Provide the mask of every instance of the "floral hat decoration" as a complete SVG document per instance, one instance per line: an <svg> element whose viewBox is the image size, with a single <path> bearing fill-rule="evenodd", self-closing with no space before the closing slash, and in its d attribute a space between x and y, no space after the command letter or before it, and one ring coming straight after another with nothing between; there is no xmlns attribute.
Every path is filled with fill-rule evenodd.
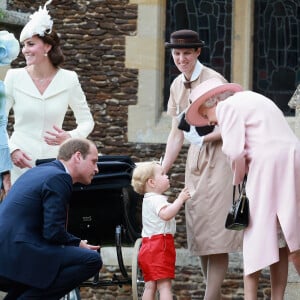
<svg viewBox="0 0 300 300"><path fill-rule="evenodd" d="M51 33L53 25L53 21L50 16L46 7L48 5L53 1L49 0L44 4L43 8L40 6L38 11L37 11L30 16L30 20L29 21L24 27L20 35L20 41L21 43L25 40L35 35L43 36L47 34Z"/></svg>
<svg viewBox="0 0 300 300"><path fill-rule="evenodd" d="M4 31L0 31L0 66L7 65L11 63L14 59L16 59L20 51L20 46L18 41L15 37L14 34L8 32L8 31L2 30Z"/></svg>

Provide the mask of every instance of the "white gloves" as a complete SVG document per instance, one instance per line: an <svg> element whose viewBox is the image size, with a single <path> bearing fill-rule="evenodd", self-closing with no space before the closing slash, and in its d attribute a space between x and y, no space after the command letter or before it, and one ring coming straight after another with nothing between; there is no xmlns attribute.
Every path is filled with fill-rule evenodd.
<svg viewBox="0 0 300 300"><path fill-rule="evenodd" d="M200 148L203 144L204 140L204 136L200 136L197 132L194 126L190 126L190 130L189 132L183 131L184 132L184 136L191 144L195 144L199 146Z"/></svg>

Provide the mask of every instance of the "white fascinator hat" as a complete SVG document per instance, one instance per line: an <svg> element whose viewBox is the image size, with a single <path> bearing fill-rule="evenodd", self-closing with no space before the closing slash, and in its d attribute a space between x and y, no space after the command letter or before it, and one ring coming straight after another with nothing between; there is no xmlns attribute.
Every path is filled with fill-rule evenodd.
<svg viewBox="0 0 300 300"><path fill-rule="evenodd" d="M37 11L30 16L30 20L29 21L24 27L20 35L20 41L21 43L27 39L30 38L35 35L43 36L52 32L53 21L50 16L46 7L46 6L52 2L52 0L48 0L44 5L43 8L40 6L38 11Z"/></svg>
<svg viewBox="0 0 300 300"><path fill-rule="evenodd" d="M16 59L20 51L20 46L18 41L15 37L14 34L8 32L8 31L2 30L4 31L0 31L0 66L8 65L9 64L15 59Z"/></svg>

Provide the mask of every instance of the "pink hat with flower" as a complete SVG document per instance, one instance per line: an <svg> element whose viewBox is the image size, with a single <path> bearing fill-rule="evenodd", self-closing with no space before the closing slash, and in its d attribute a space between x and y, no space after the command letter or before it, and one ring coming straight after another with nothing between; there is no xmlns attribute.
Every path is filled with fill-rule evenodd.
<svg viewBox="0 0 300 300"><path fill-rule="evenodd" d="M208 121L202 117L199 113L199 109L202 105L205 102L209 99L219 94L227 92L232 92L232 94L243 90L242 86L238 84L234 83L225 83L217 78L212 78L205 81L200 84L194 89L192 91L189 99L191 103L189 107L186 112L186 117L185 115L186 120L190 125L199 126L206 126Z"/></svg>

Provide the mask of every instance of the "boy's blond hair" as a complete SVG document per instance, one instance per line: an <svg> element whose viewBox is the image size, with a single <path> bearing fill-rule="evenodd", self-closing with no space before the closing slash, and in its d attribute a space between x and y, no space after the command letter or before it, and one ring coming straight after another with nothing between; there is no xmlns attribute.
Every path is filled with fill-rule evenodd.
<svg viewBox="0 0 300 300"><path fill-rule="evenodd" d="M148 179L153 177L154 175L155 166L156 166L160 163L157 161L153 161L149 162L144 162L138 163L136 167L134 168L132 178L131 184L136 192L143 195L145 192L146 183Z"/></svg>

